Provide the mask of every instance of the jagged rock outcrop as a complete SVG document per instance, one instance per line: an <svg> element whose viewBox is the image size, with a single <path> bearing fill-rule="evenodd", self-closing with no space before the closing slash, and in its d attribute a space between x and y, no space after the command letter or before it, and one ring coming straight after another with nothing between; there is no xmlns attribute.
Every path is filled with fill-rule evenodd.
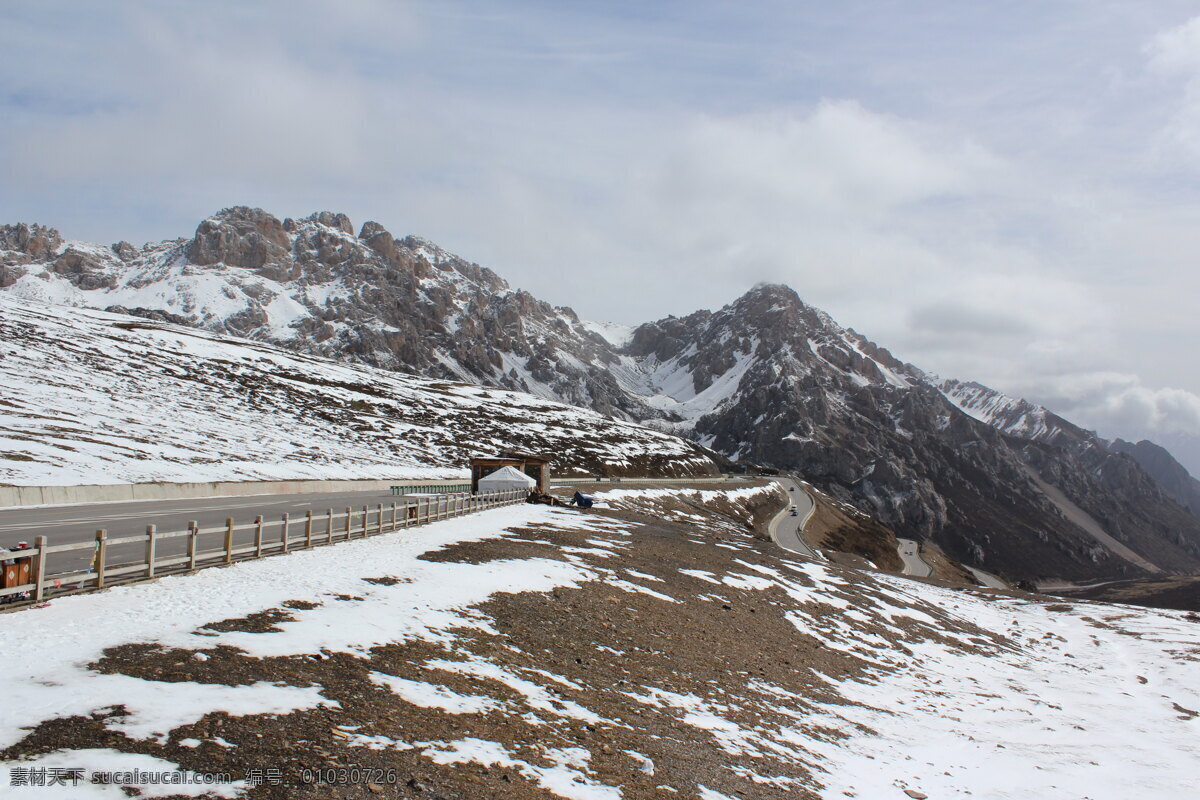
<svg viewBox="0 0 1200 800"><path fill-rule="evenodd" d="M19 223L14 225L0 225L0 250L6 251L6 261L10 260L15 263L26 263L49 260L63 244L60 233L55 229L36 224Z"/></svg>
<svg viewBox="0 0 1200 800"><path fill-rule="evenodd" d="M201 223L187 249L187 255L191 262L201 266L222 263L232 266L259 268L269 264L290 260L290 240L282 222L262 209L243 207L234 207L223 211Z"/></svg>

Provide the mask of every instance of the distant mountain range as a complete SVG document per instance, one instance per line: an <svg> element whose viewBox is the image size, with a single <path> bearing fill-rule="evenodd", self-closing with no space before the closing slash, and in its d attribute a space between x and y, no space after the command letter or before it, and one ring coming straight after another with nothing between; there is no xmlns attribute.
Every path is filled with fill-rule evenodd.
<svg viewBox="0 0 1200 800"><path fill-rule="evenodd" d="M346 216L324 211L302 220L278 219L260 209L229 208L201 222L193 237L135 247L125 242L105 246L66 241L53 229L34 225L0 226L0 288L26 298L160 319L282 345L293 350L425 376L516 390L690 438L730 459L797 471L819 487L867 512L900 534L930 539L959 561L1016 579L1081 581L1200 570L1200 486L1166 451L1147 443L1109 442L1040 407L975 384L938 378L900 360L778 285L760 285L718 311L699 311L630 328L587 321L510 286L496 274L416 237L397 238L375 222L366 223L356 232Z"/></svg>

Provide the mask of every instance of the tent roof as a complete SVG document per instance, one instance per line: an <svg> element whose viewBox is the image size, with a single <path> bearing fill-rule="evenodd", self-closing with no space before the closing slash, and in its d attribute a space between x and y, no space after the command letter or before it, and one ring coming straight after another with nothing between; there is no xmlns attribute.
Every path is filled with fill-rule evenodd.
<svg viewBox="0 0 1200 800"><path fill-rule="evenodd" d="M528 486L535 486L538 482L529 476L511 466L505 466L480 479L480 484L489 483L495 483L518 484Z"/></svg>

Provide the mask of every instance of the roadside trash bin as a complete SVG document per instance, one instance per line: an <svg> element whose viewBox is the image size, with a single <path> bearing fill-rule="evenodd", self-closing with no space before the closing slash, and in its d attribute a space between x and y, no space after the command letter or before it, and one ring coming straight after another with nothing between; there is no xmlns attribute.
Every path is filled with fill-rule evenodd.
<svg viewBox="0 0 1200 800"><path fill-rule="evenodd" d="M20 552L29 548L28 543L22 542L13 549L0 549L0 560L3 566L3 572L0 576L0 589L9 589L30 583L32 579L32 557L20 557ZM28 592L0 596L0 602L14 602L28 598Z"/></svg>

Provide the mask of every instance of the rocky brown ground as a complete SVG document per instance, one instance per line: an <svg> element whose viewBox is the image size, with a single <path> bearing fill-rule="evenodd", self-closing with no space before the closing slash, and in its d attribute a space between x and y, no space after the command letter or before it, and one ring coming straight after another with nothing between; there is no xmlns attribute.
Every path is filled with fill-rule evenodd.
<svg viewBox="0 0 1200 800"><path fill-rule="evenodd" d="M476 563L525 558L573 559L595 571L600 579L546 593L500 594L474 609L490 629L464 628L450 642L408 641L381 646L361 655L319 652L280 658L256 658L228 645L191 651L134 643L108 650L92 669L150 680L249 685L258 681L320 687L323 695L341 705L281 715L233 716L219 712L172 731L164 741L130 739L104 725L120 706L86 717L46 721L1 756L8 760L63 749L105 748L156 755L190 770L244 775L251 770L281 769L282 783L251 789L251 798L354 798L379 796L449 800L583 796L554 794L527 766L454 762L454 742L473 738L497 743L524 764L551 770L561 763L583 764L595 783L622 787L623 797L651 800L698 796L701 785L734 798L810 798L822 782L822 761L779 749L771 737L788 728L822 741L846 736L815 709L842 702L830 683L862 676L867 660L949 632L972 638L980 648L1004 646L1003 640L948 617L933 625L900 618L893 624L863 621L859 632L866 643L832 647L827 631L797 629L796 613L833 625L841 596L829 595L827 603L799 561L784 558L764 536L765 521L778 509L777 498L767 492L739 502L713 496L705 503L684 493L619 508L567 513L613 522L607 534L550 524L513 529L502 538L453 545L427 554L426 559ZM244 631L267 635L306 610L327 603L363 603L357 595L305 597L237 619L214 620L199 631ZM371 677L377 673L445 688L455 695L489 699L489 706L466 714L409 702ZM808 599L754 579L769 572L786 576ZM695 716L716 715L732 730L697 725ZM363 584L406 581L405 575L366 575ZM343 785L354 768L379 771ZM321 771L333 783L311 782L313 771ZM870 598L872 587L859 586L855 593Z"/></svg>

